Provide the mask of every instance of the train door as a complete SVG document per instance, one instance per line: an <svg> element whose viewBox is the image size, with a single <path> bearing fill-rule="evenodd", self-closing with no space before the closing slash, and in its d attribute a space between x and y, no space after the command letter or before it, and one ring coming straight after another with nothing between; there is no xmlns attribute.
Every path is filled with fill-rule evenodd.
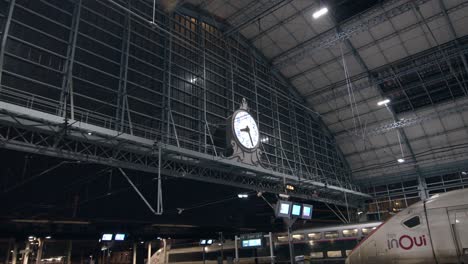
<svg viewBox="0 0 468 264"><path fill-rule="evenodd" d="M457 252L459 256L461 264L462 263L468 264L468 208L466 209L450 210L448 211L450 219L450 225L451 223L454 239L458 248Z"/></svg>

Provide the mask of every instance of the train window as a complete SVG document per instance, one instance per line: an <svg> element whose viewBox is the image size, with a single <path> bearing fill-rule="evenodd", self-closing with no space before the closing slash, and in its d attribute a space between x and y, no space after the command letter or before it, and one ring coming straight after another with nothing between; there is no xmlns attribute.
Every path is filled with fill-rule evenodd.
<svg viewBox="0 0 468 264"><path fill-rule="evenodd" d="M327 239L331 239L338 238L339 236L339 235L338 231L328 231L324 233L324 237Z"/></svg>
<svg viewBox="0 0 468 264"><path fill-rule="evenodd" d="M345 229L347 230L342 230L342 233L343 237L356 237L358 234L358 229Z"/></svg>
<svg viewBox="0 0 468 264"><path fill-rule="evenodd" d="M315 233L310 233L308 234L308 238L311 240L318 240L322 238L322 234L321 232L317 232Z"/></svg>
<svg viewBox="0 0 468 264"><path fill-rule="evenodd" d="M371 232L377 228L375 227L371 227L373 228L362 228L362 235L367 236Z"/></svg>
<svg viewBox="0 0 468 264"><path fill-rule="evenodd" d="M342 252L339 250L335 251L327 251L327 257L332 258L338 258L342 257Z"/></svg>
<svg viewBox="0 0 468 264"><path fill-rule="evenodd" d="M323 258L324 256L323 252L311 252L310 255L311 258Z"/></svg>
<svg viewBox="0 0 468 264"><path fill-rule="evenodd" d="M292 239L295 241L299 241L304 240L304 235L300 234L294 234L296 235L292 235Z"/></svg>
<svg viewBox="0 0 468 264"><path fill-rule="evenodd" d="M420 225L421 221L420 223L420 218L419 216L415 216L403 222L403 224L409 228L412 228L417 226Z"/></svg>
<svg viewBox="0 0 468 264"><path fill-rule="evenodd" d="M288 237L286 236L278 236L277 239L279 242L288 242Z"/></svg>

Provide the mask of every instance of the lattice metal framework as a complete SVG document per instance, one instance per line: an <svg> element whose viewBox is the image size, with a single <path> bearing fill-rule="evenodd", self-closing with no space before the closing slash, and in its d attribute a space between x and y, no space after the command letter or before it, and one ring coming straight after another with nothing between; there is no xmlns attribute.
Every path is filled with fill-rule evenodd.
<svg viewBox="0 0 468 264"><path fill-rule="evenodd" d="M151 4L141 0L115 0L109 1L85 0L65 1L43 0L38 1L14 0L0 3L7 5L11 15L6 14L2 24L3 31L0 70L1 82L0 100L5 103L3 109L2 141L5 147L75 159L83 159L115 166L155 172L154 146L165 146L163 165L159 166L168 175L192 175L190 178L254 189L281 192L278 184L288 180L296 182L303 188L297 195L330 202L343 203L343 192L355 197L362 197L357 187L351 184L349 168L341 156L331 135L323 128L323 124L295 97L289 84L274 75L265 60L258 54L238 35L226 38L216 27L205 22L203 17L188 16L177 13L169 16L157 10L154 17L156 25L149 23L153 17ZM227 118L237 107L242 98L246 98L259 124L266 168L245 168L245 164L232 164L222 157L223 148L215 143L224 140L221 135ZM134 146L135 140L144 144ZM234 168L239 169L239 173L233 173ZM231 168L228 174L224 168Z"/></svg>

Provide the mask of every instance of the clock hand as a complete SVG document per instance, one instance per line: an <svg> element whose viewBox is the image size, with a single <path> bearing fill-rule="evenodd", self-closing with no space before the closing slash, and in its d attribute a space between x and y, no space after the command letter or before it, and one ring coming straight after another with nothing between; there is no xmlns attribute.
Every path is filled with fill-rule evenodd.
<svg viewBox="0 0 468 264"><path fill-rule="evenodd" d="M253 148L254 145L251 135L249 126L247 126L243 129L240 129L241 132L247 132L249 135L249 137Z"/></svg>
<svg viewBox="0 0 468 264"><path fill-rule="evenodd" d="M248 132L249 136L252 146L253 148L254 146L254 144L249 130Z"/></svg>

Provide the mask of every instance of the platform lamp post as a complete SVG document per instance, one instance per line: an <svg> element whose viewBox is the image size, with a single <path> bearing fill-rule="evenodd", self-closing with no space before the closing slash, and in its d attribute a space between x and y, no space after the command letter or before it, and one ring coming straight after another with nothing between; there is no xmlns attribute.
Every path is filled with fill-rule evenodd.
<svg viewBox="0 0 468 264"><path fill-rule="evenodd" d="M202 246L203 259L203 263L205 264L206 263L205 256L205 247L212 244L214 240L212 239L201 239L200 242L200 246Z"/></svg>

